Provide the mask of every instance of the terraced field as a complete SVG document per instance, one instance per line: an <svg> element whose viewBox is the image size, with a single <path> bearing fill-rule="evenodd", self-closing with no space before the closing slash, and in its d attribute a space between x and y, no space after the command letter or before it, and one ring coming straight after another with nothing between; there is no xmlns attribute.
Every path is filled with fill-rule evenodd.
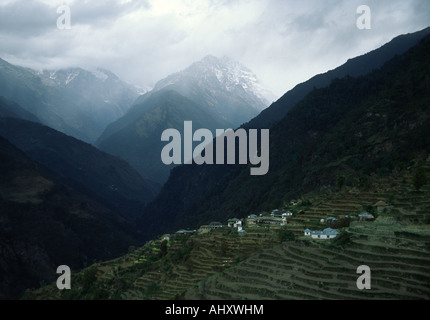
<svg viewBox="0 0 430 320"><path fill-rule="evenodd" d="M335 241L314 240L301 236L298 241L285 243L255 254L238 265L205 280L187 291L185 297L189 299L380 299L430 299L430 188L428 184L418 192L412 189L409 175L381 182L377 187L378 192L351 192L328 195L313 199L314 206L301 215L294 217L288 227L298 231L305 226L322 227L318 222L320 218L330 216L339 217L359 211L365 206L375 204L379 199L390 203L385 211L378 214L378 218L373 222L353 222L345 230L349 235L350 242L342 246L336 245ZM358 290L356 282L359 276L356 268L361 265L368 265L371 270L371 290ZM383 187L388 185L389 192L383 192Z"/></svg>
<svg viewBox="0 0 430 320"><path fill-rule="evenodd" d="M152 241L120 258L96 264L85 270L73 275L73 288L69 292L59 291L54 284L27 294L26 299L124 299L128 300L145 299L163 300L170 299L390 299L430 299L430 183L417 191L412 188L411 169L400 175L376 180L366 191L349 188L339 191L307 196L311 203L302 214L289 218L286 227L270 226L245 227L246 233L240 236L233 229L225 227L208 233L175 238L164 248L160 241ZM319 221L330 216L340 218L346 215L354 215L373 205L382 199L389 205L377 215L375 222L352 221L348 227L342 228L339 237L331 240L314 240L303 235L304 228L321 229L328 227ZM356 282L359 276L356 268L361 265L368 265L371 270L371 290L358 290ZM292 230L296 237L294 241L280 242L279 231Z"/></svg>
<svg viewBox="0 0 430 320"><path fill-rule="evenodd" d="M142 298L141 293L152 284L156 283L158 288L156 292L151 295L151 299L170 299L179 297L186 289L209 276L218 273L227 268L233 265L239 260L248 255L248 253L263 247L269 247L276 243L275 234L258 229L254 230L250 230L245 235L239 236L235 234L227 234L226 230L217 230L213 231L209 234L204 234L193 237L192 249L185 262L172 265L172 267L167 273L159 269L148 272L136 279L132 288L123 293L121 298L126 299L131 299ZM182 247L178 242L175 246L168 249L173 254Z"/></svg>
<svg viewBox="0 0 430 320"><path fill-rule="evenodd" d="M37 290L27 295L25 299L70 299L79 298L92 299L99 296L102 291L104 297L111 299L123 299L128 300L147 299L160 300L181 298L186 290L202 280L212 275L220 273L248 257L254 252L264 248L270 248L279 243L275 229L257 228L248 230L245 234L241 235L229 228L225 227L206 234L199 234L171 241L164 256L160 256L160 241L153 241L118 259L95 264L90 268L95 268L96 276L90 289L82 290L85 270L74 277L76 296L70 292L62 293L53 285Z"/></svg>
<svg viewBox="0 0 430 320"><path fill-rule="evenodd" d="M354 241L343 249L315 240L308 246L302 243L287 243L259 253L218 275L202 282L188 291L185 297L189 299L352 299L372 298L387 299L430 299L430 255L428 247L430 243L430 227L419 230L408 230L384 221L371 223L371 227L356 222L349 229ZM371 270L371 290L357 290L356 281L359 276L355 271L359 265L368 265ZM395 232L405 232L405 236L399 237Z"/></svg>

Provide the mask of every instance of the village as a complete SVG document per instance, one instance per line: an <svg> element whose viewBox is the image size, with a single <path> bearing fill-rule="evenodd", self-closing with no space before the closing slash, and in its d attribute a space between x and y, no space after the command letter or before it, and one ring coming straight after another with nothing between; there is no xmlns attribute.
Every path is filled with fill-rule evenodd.
<svg viewBox="0 0 430 320"><path fill-rule="evenodd" d="M254 228L260 228L279 229L285 227L290 224L295 224L300 216L302 219L306 214L305 210L301 209L302 200L291 200L289 204L286 208L278 209L273 209L270 213L265 211L258 214L251 214L246 217L241 219L235 218L229 218L225 223L214 221L202 226L195 230L182 229L173 234L166 234L161 237L161 241L165 240L168 241L177 236L192 234L204 234L218 229L227 228L231 230L236 230L239 236L245 234L247 229ZM330 216L319 220L320 226L327 226L321 230L312 230L308 228L303 228L301 235L313 239L324 240L336 238L340 232L337 230L349 225L350 221L370 222L375 220L375 215L366 211L363 211L357 214L353 214L334 217ZM372 212L379 213L383 211L389 205L385 202L380 200L372 206ZM295 230L297 234L297 229L293 229Z"/></svg>

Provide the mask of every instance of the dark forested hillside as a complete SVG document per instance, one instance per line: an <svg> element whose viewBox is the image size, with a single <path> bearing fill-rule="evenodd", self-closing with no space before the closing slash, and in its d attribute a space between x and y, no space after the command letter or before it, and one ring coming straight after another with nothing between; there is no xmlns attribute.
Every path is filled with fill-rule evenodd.
<svg viewBox="0 0 430 320"><path fill-rule="evenodd" d="M233 216L240 217L255 211L274 207L302 193L326 187L337 188L343 184L365 186L369 174L383 175L395 169L408 166L410 160L420 154L427 155L430 150L430 67L429 63L430 41L428 37L406 53L391 60L382 67L365 76L354 78L349 77L334 80L328 87L315 89L302 100L280 121L273 126L270 132L270 170L266 176L249 176L249 167L236 165L224 166L182 166L174 169L169 180L157 198L148 208L145 227L155 233L169 231L182 227L196 227L200 224Z"/></svg>
<svg viewBox="0 0 430 320"><path fill-rule="evenodd" d="M52 282L57 277L56 270L59 265L67 265L74 270L81 268L95 260L106 260L125 253L130 245L142 243L133 226L119 215L96 198L82 192L48 169L32 160L6 140L0 137L0 271L0 299L18 299L27 288L37 288L45 283Z"/></svg>
<svg viewBox="0 0 430 320"><path fill-rule="evenodd" d="M29 112L24 109L16 103L5 98L1 96L0 97L0 118L7 118L7 117L27 120L35 122L39 122L38 118L36 116Z"/></svg>
<svg viewBox="0 0 430 320"><path fill-rule="evenodd" d="M368 74L375 69L382 67L382 65L397 55L401 55L425 37L430 34L430 27L418 32L398 36L388 43L377 49L363 55L350 59L344 64L337 68L326 73L317 75L305 82L298 85L286 93L277 101L268 108L264 110L256 117L244 125L245 128L268 128L285 116L289 110L315 88L322 88L328 86L334 79L348 76L355 77Z"/></svg>
<svg viewBox="0 0 430 320"><path fill-rule="evenodd" d="M7 139L24 152L35 161L45 166L66 180L68 184L73 184L82 191L99 197L101 201L115 209L128 219L133 219L140 214L144 205L155 197L158 187L151 182L145 180L126 162L118 158L105 153L88 144L50 128L37 123L18 119L4 118L0 120L0 135Z"/></svg>

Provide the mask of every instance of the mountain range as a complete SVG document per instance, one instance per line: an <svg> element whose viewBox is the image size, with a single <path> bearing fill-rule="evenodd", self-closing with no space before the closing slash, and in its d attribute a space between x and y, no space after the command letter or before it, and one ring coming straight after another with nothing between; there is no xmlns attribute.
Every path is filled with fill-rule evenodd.
<svg viewBox="0 0 430 320"><path fill-rule="evenodd" d="M145 179L125 160L102 151L90 144L107 124L119 118L110 128L126 123L124 134L132 128L136 119L140 119L139 132L146 132L146 140L132 139L132 134L118 140L116 146L125 146L142 154L156 156L145 161L130 162L138 168L152 172L155 181L164 174L167 180L169 167L163 165L164 172L157 171L160 154L160 133L155 129L183 125L183 119L193 120L196 127L215 128L232 127L232 123L207 106L203 107L194 101L179 93L171 86L160 88L140 97L132 108L128 110L138 93L137 89L121 81L107 70L88 71L78 68L40 72L26 68L15 66L0 59L0 81L3 85L0 89L0 141L2 166L0 192L1 215L0 252L0 272L3 277L0 288L0 298L19 297L25 288L36 287L52 280L56 274L51 272L59 265L65 264L77 270L94 261L109 259L125 253L130 246L140 244L151 237L136 228L136 221L140 221L146 204L154 199L162 184ZM259 113L257 109L265 105L253 96L257 104L253 114ZM124 142L134 143L134 149ZM142 142L144 148L138 148Z"/></svg>
<svg viewBox="0 0 430 320"><path fill-rule="evenodd" d="M0 95L20 105L23 109L37 117L40 122L57 130L89 143L94 142L109 123L117 119L125 113L141 92L138 88L121 80L111 72L104 70L89 71L79 68L74 68L50 71L38 71L10 64L4 60L0 59Z"/></svg>
<svg viewBox="0 0 430 320"><path fill-rule="evenodd" d="M227 57L219 58L212 56L207 56L180 72L171 75L157 83L153 90L139 97L131 109L122 117L108 126L96 143L97 147L104 151L122 158L129 162L143 177L156 182L162 185L168 178L173 165L167 166L160 160L162 145L160 138L163 131L172 128L183 132L184 120L192 121L194 129L203 128L208 129L215 133L215 129L222 129L235 128L254 117L262 110L267 107L263 94L270 95L269 91L265 90L251 71L237 62Z"/></svg>

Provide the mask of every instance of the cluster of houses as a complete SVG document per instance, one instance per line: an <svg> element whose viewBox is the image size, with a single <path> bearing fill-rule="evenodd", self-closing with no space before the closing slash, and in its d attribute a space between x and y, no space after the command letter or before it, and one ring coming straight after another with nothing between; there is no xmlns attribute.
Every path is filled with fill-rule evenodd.
<svg viewBox="0 0 430 320"><path fill-rule="evenodd" d="M232 218L227 220L227 225L225 225L220 222L215 221L210 223L206 225L202 225L198 230L187 230L183 229L179 230L174 234L179 235L183 235L201 233L207 233L213 230L225 227L230 228L235 228L239 234L243 234L245 231L243 228L245 222L247 227L251 227L259 225L274 225L283 226L287 224L287 217L292 216L293 214L284 210L274 209L271 214L263 214L257 215L253 214L249 215L246 219L242 219ZM170 239L169 235L164 235L161 240L168 240Z"/></svg>
<svg viewBox="0 0 430 320"><path fill-rule="evenodd" d="M226 225L224 225L220 222L212 222L207 225L203 225L197 230L180 230L176 232L176 235L182 235L200 233L207 233L213 230L225 227L230 228L235 228L239 234L243 234L245 231L243 228L245 223L247 228L251 228L258 225L281 226L285 226L287 223L287 218L293 216L293 213L286 210L275 209L271 211L271 213L264 212L258 215L254 214L250 214L246 219L238 219L236 218L228 219ZM329 227L321 231L313 231L309 229L304 230L304 235L316 239L331 239L336 237L339 232L335 229ZM347 215L343 218L360 221L372 221L376 218L372 214L365 212L355 215ZM381 212L388 206L384 201L378 201L374 206L379 214ZM328 217L319 221L329 226L338 220L336 217ZM161 238L164 240L169 240L171 235L166 235ZM298 201L294 200L289 205L296 205ZM299 215L301 212L297 212Z"/></svg>
<svg viewBox="0 0 430 320"><path fill-rule="evenodd" d="M375 218L372 214L365 212L364 212L357 215L345 215L344 217L345 219L349 219L357 221L373 221L376 219ZM338 222L338 218L332 217L328 217L324 219L319 220L321 221L319 222L324 223L328 225L335 223L337 220Z"/></svg>
<svg viewBox="0 0 430 320"><path fill-rule="evenodd" d="M293 213L279 210L280 209L274 209L270 215L265 215L261 214L257 216L256 214L252 214L247 217L247 226L250 227L258 225L276 225L283 226L287 224L287 217L289 217L293 215Z"/></svg>

